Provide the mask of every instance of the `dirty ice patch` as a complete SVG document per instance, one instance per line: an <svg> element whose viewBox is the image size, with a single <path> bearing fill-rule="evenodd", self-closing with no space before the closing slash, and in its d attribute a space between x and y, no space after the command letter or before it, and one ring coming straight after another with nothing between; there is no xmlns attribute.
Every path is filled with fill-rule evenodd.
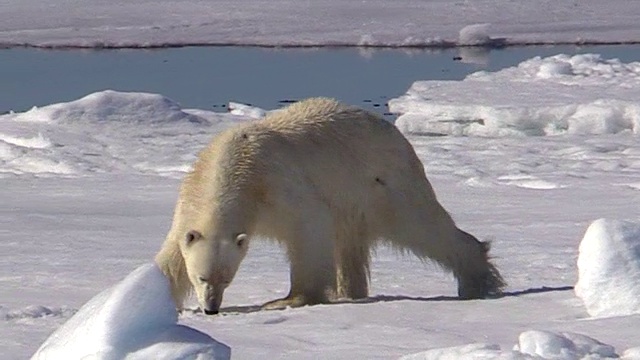
<svg viewBox="0 0 640 360"><path fill-rule="evenodd" d="M567 134L611 134L625 132L640 134L640 104L636 101L640 95L640 62L624 63L617 59L604 59L598 54L568 55L562 54L545 58L537 57L524 61L518 65L495 72L480 71L470 75L461 81L418 81L412 84L406 94L389 102L390 111L400 115L395 123L403 133L421 135L494 136L537 136Z"/></svg>
<svg viewBox="0 0 640 360"><path fill-rule="evenodd" d="M585 335L570 333L558 333L546 331L530 330L520 334L516 345L511 350L501 349L499 345L491 344L474 344L445 348L438 348L415 354L404 356L401 360L466 360L489 359L518 360L548 359L559 360L606 359L615 359L619 358L613 346L602 343Z"/></svg>
<svg viewBox="0 0 640 360"><path fill-rule="evenodd" d="M76 314L50 336L33 355L32 359L79 359L84 358L105 359L230 359L230 348L207 335L190 327L177 324L178 316L170 292L170 283L155 264L146 264L135 270L119 283L97 295L83 306Z"/></svg>
<svg viewBox="0 0 640 360"><path fill-rule="evenodd" d="M600 317L625 315L640 313L640 222L600 219L593 222L588 228L579 246L579 255L577 263L579 276L575 289L576 295L582 299L590 315Z"/></svg>

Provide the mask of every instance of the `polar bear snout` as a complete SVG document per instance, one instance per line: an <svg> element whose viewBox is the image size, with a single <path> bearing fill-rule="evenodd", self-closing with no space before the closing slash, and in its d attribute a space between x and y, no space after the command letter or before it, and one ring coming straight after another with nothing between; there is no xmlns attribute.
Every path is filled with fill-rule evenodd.
<svg viewBox="0 0 640 360"><path fill-rule="evenodd" d="M205 288L204 295L200 303L201 307L203 311L206 315L214 315L219 313L219 309L221 305L225 286L215 286L207 285Z"/></svg>
<svg viewBox="0 0 640 360"><path fill-rule="evenodd" d="M201 305L204 313L207 315L214 315L219 313L219 309L222 301L222 294L219 295L221 296L217 296L207 297L205 300Z"/></svg>
<svg viewBox="0 0 640 360"><path fill-rule="evenodd" d="M219 313L219 310L212 310L204 309L204 313L207 315L215 315Z"/></svg>

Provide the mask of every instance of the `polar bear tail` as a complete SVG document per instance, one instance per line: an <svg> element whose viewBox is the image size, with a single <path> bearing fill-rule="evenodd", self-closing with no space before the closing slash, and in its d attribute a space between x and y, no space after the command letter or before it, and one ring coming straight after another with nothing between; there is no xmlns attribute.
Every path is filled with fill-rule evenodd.
<svg viewBox="0 0 640 360"><path fill-rule="evenodd" d="M466 256L466 261L459 262L453 266L453 271L458 281L458 294L461 299L474 299L500 296L506 283L498 270L495 266L489 259L490 242L481 242L474 236L468 233L458 229L457 237L468 246L465 247L471 251L470 256Z"/></svg>

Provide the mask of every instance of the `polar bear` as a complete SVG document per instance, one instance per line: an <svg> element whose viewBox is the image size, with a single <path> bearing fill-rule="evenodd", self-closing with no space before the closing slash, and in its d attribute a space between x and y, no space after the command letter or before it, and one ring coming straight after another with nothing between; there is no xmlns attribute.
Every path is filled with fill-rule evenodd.
<svg viewBox="0 0 640 360"><path fill-rule="evenodd" d="M262 308L271 309L325 303L341 298L360 299L368 296L370 252L375 245L381 242L412 253L421 259L430 259L453 273L458 282L458 295L464 299L476 299L499 294L504 284L501 274L488 259L489 244L457 228L451 217L440 204L411 145L395 126L375 114L325 98L312 98L293 104L260 120L235 127L218 134L202 152L182 184L171 228L155 260L170 280L176 305L180 308L192 288L205 314L216 314L219 310L225 288L231 283L251 241L258 238L272 239L285 246L290 264L290 292L285 298L265 303Z"/></svg>

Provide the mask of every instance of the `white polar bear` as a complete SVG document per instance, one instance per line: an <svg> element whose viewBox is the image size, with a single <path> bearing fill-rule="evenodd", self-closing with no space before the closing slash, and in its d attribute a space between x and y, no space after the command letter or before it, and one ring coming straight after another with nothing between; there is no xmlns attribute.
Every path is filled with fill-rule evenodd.
<svg viewBox="0 0 640 360"><path fill-rule="evenodd" d="M292 307L329 302L336 298L362 298L368 295L370 251L378 242L386 242L397 248L410 251L421 259L431 259L454 274L458 281L458 295L465 300L499 294L504 283L497 269L488 261L488 244L457 228L450 216L438 202L421 164L412 147L395 126L376 115L361 109L344 105L330 99L314 98L296 103L261 120L239 126L218 134L200 154L192 170L183 181L171 228L155 260L170 280L175 301L180 309L191 289L195 289L198 301L206 314L218 313L225 288L231 283L252 239L257 236L276 240L285 246L290 264L291 291L285 298L266 303L265 308Z"/></svg>

